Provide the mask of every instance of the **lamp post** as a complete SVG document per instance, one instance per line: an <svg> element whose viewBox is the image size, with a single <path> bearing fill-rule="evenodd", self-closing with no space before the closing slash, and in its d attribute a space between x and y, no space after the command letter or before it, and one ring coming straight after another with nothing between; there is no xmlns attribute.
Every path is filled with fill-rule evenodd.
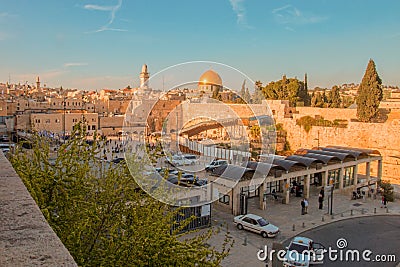
<svg viewBox="0 0 400 267"><path fill-rule="evenodd" d="M332 178L330 178L329 183L331 188L330 201L330 205L329 209L330 207L329 214L332 215L333 213L333 199L334 183L334 179Z"/></svg>
<svg viewBox="0 0 400 267"><path fill-rule="evenodd" d="M66 97L64 91L63 93L63 89L61 85L61 90L60 90L63 94L63 142L65 145L65 140L66 134L65 136L66 128Z"/></svg>

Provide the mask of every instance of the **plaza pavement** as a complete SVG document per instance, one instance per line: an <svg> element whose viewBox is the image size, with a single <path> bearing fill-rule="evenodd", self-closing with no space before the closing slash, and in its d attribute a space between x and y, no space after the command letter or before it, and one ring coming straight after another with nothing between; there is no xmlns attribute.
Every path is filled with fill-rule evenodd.
<svg viewBox="0 0 400 267"><path fill-rule="evenodd" d="M260 210L258 207L258 198L249 199L248 213L253 213L262 216L279 227L281 232L277 237L264 239L259 235L250 232L238 230L233 223L233 215L214 207L212 213L213 225L221 228L220 233L213 237L209 244L218 248L222 243L226 233L233 238L235 242L228 257L222 262L222 266L266 266L266 263L262 262L257 259L257 252L266 245L271 249L273 242L281 243L303 232L322 225L345 219L363 216L396 215L400 215L400 200L388 203L387 209L381 207L381 202L379 194L375 200L372 196L364 199L352 200L350 195L344 195L334 192L333 216L328 214L327 195L325 195L325 201L323 210L318 210L318 195L320 188L312 187L309 200L308 214L301 215L301 198L291 196L289 204L283 204L279 201L271 199L267 199L267 210Z"/></svg>

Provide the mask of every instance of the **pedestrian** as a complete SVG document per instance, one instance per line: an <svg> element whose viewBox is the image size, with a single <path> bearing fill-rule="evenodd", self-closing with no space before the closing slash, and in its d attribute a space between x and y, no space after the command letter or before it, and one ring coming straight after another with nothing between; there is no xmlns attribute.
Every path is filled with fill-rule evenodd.
<svg viewBox="0 0 400 267"><path fill-rule="evenodd" d="M305 213L305 203L304 199L301 200L301 204L302 210L301 211L301 215L304 215Z"/></svg>
<svg viewBox="0 0 400 267"><path fill-rule="evenodd" d="M383 208L384 204L385 196L382 196L381 203L381 208Z"/></svg>
<svg viewBox="0 0 400 267"><path fill-rule="evenodd" d="M383 202L384 208L387 208L387 200L386 196L383 196Z"/></svg>
<svg viewBox="0 0 400 267"><path fill-rule="evenodd" d="M324 187L322 187L320 191L321 196L322 194L322 199L324 199Z"/></svg>
<svg viewBox="0 0 400 267"><path fill-rule="evenodd" d="M304 198L305 210L305 214L309 213L308 212L308 206L309 204L307 198Z"/></svg>
<svg viewBox="0 0 400 267"><path fill-rule="evenodd" d="M318 199L319 205L319 209L323 209L323 196L320 192Z"/></svg>

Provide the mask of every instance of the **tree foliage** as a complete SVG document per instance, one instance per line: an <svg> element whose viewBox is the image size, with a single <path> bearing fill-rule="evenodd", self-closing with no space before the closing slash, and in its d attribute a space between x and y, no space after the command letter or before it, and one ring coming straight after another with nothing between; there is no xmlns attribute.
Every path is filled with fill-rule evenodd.
<svg viewBox="0 0 400 267"><path fill-rule="evenodd" d="M342 101L341 98L339 88L338 86L333 86L331 90L329 91L327 99L328 99L327 107L332 108L340 108L341 106Z"/></svg>
<svg viewBox="0 0 400 267"><path fill-rule="evenodd" d="M370 59L366 70L358 90L356 101L357 105L357 116L360 121L365 122L369 122L378 115L378 110L380 102L383 96L382 89L382 82L376 70L375 62L371 59Z"/></svg>
<svg viewBox="0 0 400 267"><path fill-rule="evenodd" d="M212 228L189 239L179 233L193 218L183 221L173 232L174 217L182 211L160 202L143 192L136 183L133 176L141 177L142 169L139 159L129 163L134 172L129 172L125 162L114 164L102 161L96 157L103 145L95 134L93 144L86 143L85 125L78 124L73 133L72 138L59 148L54 160L52 160L48 140L38 136L33 137L33 149L29 151L19 148L9 159L49 223L74 258L78 266L217 266L228 254L232 242L227 236L220 250L205 245L215 232Z"/></svg>
<svg viewBox="0 0 400 267"><path fill-rule="evenodd" d="M310 99L306 88L305 87L304 82L300 81L295 78L291 78L287 79L285 75L281 80L275 82L271 82L262 89L263 95L268 99L290 100L291 105L296 105L297 102L304 102L305 105L309 105Z"/></svg>
<svg viewBox="0 0 400 267"><path fill-rule="evenodd" d="M390 181L386 180L379 180L378 183L379 186L382 190L382 195L386 197L387 201L389 201L393 202L394 200L394 188Z"/></svg>

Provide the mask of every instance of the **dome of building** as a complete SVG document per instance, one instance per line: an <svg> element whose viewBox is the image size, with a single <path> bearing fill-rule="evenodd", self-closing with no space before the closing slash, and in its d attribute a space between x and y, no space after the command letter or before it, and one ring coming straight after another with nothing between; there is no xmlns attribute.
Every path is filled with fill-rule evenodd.
<svg viewBox="0 0 400 267"><path fill-rule="evenodd" d="M205 85L205 84L222 86L222 80L220 76L216 72L212 70L207 70L209 71L204 72L199 79L199 85Z"/></svg>

